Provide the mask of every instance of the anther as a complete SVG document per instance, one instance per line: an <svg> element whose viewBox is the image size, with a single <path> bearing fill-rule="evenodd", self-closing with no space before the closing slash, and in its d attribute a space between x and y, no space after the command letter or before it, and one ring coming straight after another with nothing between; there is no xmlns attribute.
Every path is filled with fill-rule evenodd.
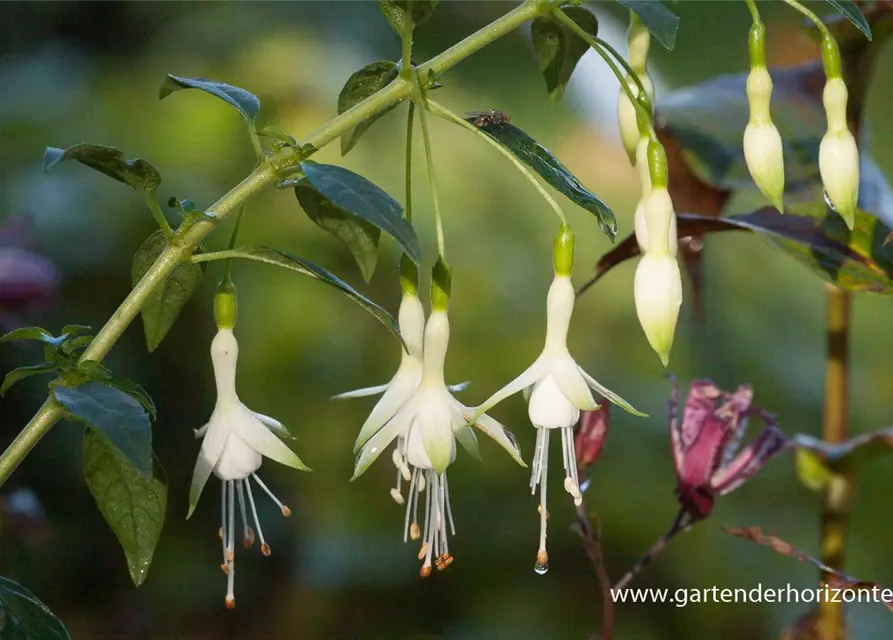
<svg viewBox="0 0 893 640"><path fill-rule="evenodd" d="M289 507L282 505L281 508L282 515L285 517L289 517L293 514L292 513Z"/></svg>
<svg viewBox="0 0 893 640"><path fill-rule="evenodd" d="M544 548L538 551L536 558L536 564L542 566L548 566L548 554Z"/></svg>
<svg viewBox="0 0 893 640"><path fill-rule="evenodd" d="M543 510L542 504L538 504L537 510L539 515L542 515L542 508ZM546 511L546 515L545 516L547 521L551 517L547 509Z"/></svg>
<svg viewBox="0 0 893 640"><path fill-rule="evenodd" d="M243 544L246 549L250 549L253 545L256 539L254 530L250 527L246 528L247 534L243 540Z"/></svg>
<svg viewBox="0 0 893 640"><path fill-rule="evenodd" d="M421 568L420 573L420 577L422 578L426 578L430 576L432 571L432 570L430 565L426 565Z"/></svg>
<svg viewBox="0 0 893 640"><path fill-rule="evenodd" d="M227 564L221 564L220 566L225 575L229 575L229 565Z"/></svg>
<svg viewBox="0 0 893 640"><path fill-rule="evenodd" d="M226 553L226 558L228 562L232 562L234 559L234 550L231 548L227 548Z"/></svg>
<svg viewBox="0 0 893 640"><path fill-rule="evenodd" d="M228 596L226 598L226 607L231 610L235 608L235 601L234 597Z"/></svg>
<svg viewBox="0 0 893 640"><path fill-rule="evenodd" d="M419 525L417 523L413 522L410 528L409 534L411 540L416 540L420 538L421 532Z"/></svg>
<svg viewBox="0 0 893 640"><path fill-rule="evenodd" d="M423 559L426 555L428 551L428 544L424 542L417 556L419 560Z"/></svg>
<svg viewBox="0 0 893 640"><path fill-rule="evenodd" d="M263 555L269 557L271 554L271 549L269 545L265 543L261 545L261 550Z"/></svg>
<svg viewBox="0 0 893 640"><path fill-rule="evenodd" d="M390 488L390 495L395 502L400 505L405 504L405 500L399 490L395 488Z"/></svg>

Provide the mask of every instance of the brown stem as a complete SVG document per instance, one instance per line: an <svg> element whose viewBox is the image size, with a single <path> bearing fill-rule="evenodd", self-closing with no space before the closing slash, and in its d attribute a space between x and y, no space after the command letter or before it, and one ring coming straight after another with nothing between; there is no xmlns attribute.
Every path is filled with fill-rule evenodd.
<svg viewBox="0 0 893 640"><path fill-rule="evenodd" d="M575 528L580 537L584 548L596 572L602 594L603 610L603 617L602 640L611 640L613 633L613 600L611 592L611 583L605 565L600 539L593 530L585 503L581 503L576 509L577 513L577 520Z"/></svg>
<svg viewBox="0 0 893 640"><path fill-rule="evenodd" d="M625 588L632 579L646 567L648 566L655 556L662 552L669 542L678 534L690 527L693 522L684 509L680 509L671 526L667 532L656 541L648 551L643 555L623 578L614 585L612 591L619 590Z"/></svg>
<svg viewBox="0 0 893 640"><path fill-rule="evenodd" d="M828 310L827 319L827 351L822 436L828 444L842 443L846 438L849 401L849 352L848 348L851 300L851 293L831 285L826 285ZM821 519L821 562L836 570L843 570L851 504L852 485L848 475L835 473L824 491ZM839 602L823 602L818 604L818 628L820 640L844 640L847 636L843 604ZM821 571L821 582L829 581L833 576Z"/></svg>

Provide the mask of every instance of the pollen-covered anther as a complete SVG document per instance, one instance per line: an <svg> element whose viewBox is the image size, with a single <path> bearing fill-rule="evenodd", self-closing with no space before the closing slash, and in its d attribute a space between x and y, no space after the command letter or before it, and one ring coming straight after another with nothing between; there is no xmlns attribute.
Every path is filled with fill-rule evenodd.
<svg viewBox="0 0 893 640"><path fill-rule="evenodd" d="M243 542L245 549L250 549L253 545L255 543L256 537L254 530L250 527L247 527L245 536Z"/></svg>
<svg viewBox="0 0 893 640"><path fill-rule="evenodd" d="M227 548L226 551L226 558L228 562L232 562L234 559L234 549L232 548Z"/></svg>
<svg viewBox="0 0 893 640"><path fill-rule="evenodd" d="M430 576L432 571L432 569L430 565L425 565L427 566L423 566L420 570L420 577L422 578L426 578Z"/></svg>
<svg viewBox="0 0 893 640"><path fill-rule="evenodd" d="M269 557L271 554L271 550L270 546L266 543L265 543L261 545L261 551L263 555Z"/></svg>
<svg viewBox="0 0 893 640"><path fill-rule="evenodd" d="M426 487L425 475L420 475L418 483L418 491L420 492L424 492Z"/></svg>
<svg viewBox="0 0 893 640"><path fill-rule="evenodd" d="M537 509L538 514L542 516L543 510L542 504L538 504ZM547 520L550 518L550 514L549 514L548 510L546 510L546 514L545 516Z"/></svg>
<svg viewBox="0 0 893 640"><path fill-rule="evenodd" d="M450 555L447 555L444 561L445 567L448 567L453 563L454 557Z"/></svg>
<svg viewBox="0 0 893 640"><path fill-rule="evenodd" d="M225 575L229 575L229 565L225 563L224 563L220 565L220 566Z"/></svg>
<svg viewBox="0 0 893 640"><path fill-rule="evenodd" d="M428 545L427 543L423 543L418 553L418 559L421 560L425 557L428 551Z"/></svg>
<svg viewBox="0 0 893 640"><path fill-rule="evenodd" d="M282 515L285 517L289 517L293 514L289 507L282 505L281 508Z"/></svg>
<svg viewBox="0 0 893 640"><path fill-rule="evenodd" d="M224 536L224 534L223 527L220 527L218 533L218 537L222 540Z"/></svg>
<svg viewBox="0 0 893 640"><path fill-rule="evenodd" d="M230 596L227 596L225 601L226 603L226 607L231 610L235 608L235 598Z"/></svg>
<svg viewBox="0 0 893 640"><path fill-rule="evenodd" d="M576 501L582 501L582 495L576 482L570 477L565 477L564 487L565 489L574 499L576 505L579 506L580 503Z"/></svg>
<svg viewBox="0 0 893 640"><path fill-rule="evenodd" d="M419 526L417 523L413 522L411 525L409 533L410 539L414 540L418 540L421 535L421 531Z"/></svg>
<svg viewBox="0 0 893 640"><path fill-rule="evenodd" d="M393 500L399 505L405 504L404 498L398 489L394 488L390 488L390 494Z"/></svg>
<svg viewBox="0 0 893 640"><path fill-rule="evenodd" d="M549 561L548 554L546 550L542 549L538 551L536 558L536 564L540 566L547 566Z"/></svg>

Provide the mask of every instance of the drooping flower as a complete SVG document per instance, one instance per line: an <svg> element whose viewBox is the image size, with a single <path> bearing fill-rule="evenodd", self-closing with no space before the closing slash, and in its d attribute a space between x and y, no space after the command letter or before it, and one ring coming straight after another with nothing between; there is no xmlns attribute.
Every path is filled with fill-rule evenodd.
<svg viewBox="0 0 893 640"><path fill-rule="evenodd" d="M192 515L206 482L212 473L222 480L222 525L220 531L223 553L223 563L221 567L228 577L226 605L230 609L235 607L234 586L235 513L237 496L243 527L243 545L249 549L255 541L255 530L249 523L246 510L246 496L263 555L269 556L271 552L262 532L250 483L251 478L275 502L285 517L292 513L267 487L256 474L265 457L299 470L309 470L292 450L276 436L291 437L283 425L275 419L252 411L243 404L236 393L235 381L238 356L238 344L232 330L235 320L235 293L229 291L216 294L215 311L219 329L210 347L217 389L216 405L208 423L196 431L196 438L202 438L201 449L195 466L190 492L188 518Z"/></svg>
<svg viewBox="0 0 893 640"><path fill-rule="evenodd" d="M650 33L635 14L631 12L629 29L627 33L628 55L628 63L642 84L649 104L653 103L654 95L654 88L651 80L647 73L647 60L650 47ZM637 110L621 86L618 97L618 122L622 143L633 165L637 165L641 160L636 153L637 145L640 138L640 130L638 125ZM627 76L626 81L634 96L638 99L638 85L631 76Z"/></svg>
<svg viewBox="0 0 893 640"><path fill-rule="evenodd" d="M691 383L685 405L681 423L677 411L678 389L674 380L670 404L670 433L677 480L676 494L681 506L693 522L704 519L711 513L716 496L728 494L762 469L765 464L790 442L775 424L774 416L752 404L753 393L750 385L741 385L735 393L724 392L709 380L697 380ZM745 447L739 450L751 417L759 417L765 424L764 430Z"/></svg>
<svg viewBox="0 0 893 640"><path fill-rule="evenodd" d="M547 296L547 323L544 349L531 366L477 408L475 415L483 413L511 395L529 389L528 411L531 422L538 429L530 483L532 494L539 485L541 495L539 508L541 519L540 543L535 567L538 573L545 573L548 566L548 555L546 550L547 488L547 471L550 434L552 429L560 429L565 475L564 487L578 506L582 501L579 485L573 429L583 411L593 411L599 408L589 388L596 391L613 403L636 415L643 415L622 398L602 385L582 369L568 352L567 335L575 301L575 293L570 277L573 266L573 233L563 224L555 241L554 267L555 275Z"/></svg>
<svg viewBox="0 0 893 640"><path fill-rule="evenodd" d="M858 149L854 138L847 125L846 117L847 89L843 79L838 77L828 79L823 92L823 102L826 113L828 128L820 143L819 158L819 169L827 196L834 208L842 217L851 230L854 225L855 215L858 199L860 175Z"/></svg>
<svg viewBox="0 0 893 640"><path fill-rule="evenodd" d="M447 310L449 299L449 270L443 261L438 261L435 271L432 295L432 311L425 326L423 352L423 369L420 383L408 401L361 447L352 480L358 478L395 439L398 443L393 458L400 474L410 483L408 497L404 500L399 491L392 490L391 495L400 503L405 502L404 541L423 539L418 556L423 562L420 574L424 578L431 574L432 564L442 571L454 561L449 552L448 535L456 535L450 503L446 471L455 458L457 440L475 457L479 457L475 435L469 424L476 426L502 446L520 465L525 466L513 437L503 426L488 416L478 414L455 399L446 385L443 372L450 331ZM419 524L419 494L425 492L426 496L423 525Z"/></svg>
<svg viewBox="0 0 893 640"><path fill-rule="evenodd" d="M747 79L746 89L749 105L749 120L743 136L743 148L746 164L755 184L759 189L779 211L783 213L783 202L785 177L782 139L771 118L770 107L771 95L773 86L770 74L764 65L752 67Z"/></svg>

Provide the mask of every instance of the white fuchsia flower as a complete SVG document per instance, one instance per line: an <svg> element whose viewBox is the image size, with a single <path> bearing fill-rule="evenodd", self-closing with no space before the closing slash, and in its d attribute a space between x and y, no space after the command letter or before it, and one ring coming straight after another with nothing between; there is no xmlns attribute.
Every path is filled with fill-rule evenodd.
<svg viewBox="0 0 893 640"><path fill-rule="evenodd" d="M770 108L771 96L773 86L770 74L764 65L752 66L746 82L746 90L749 106L749 120L743 136L743 148L746 164L754 182L759 189L782 214L785 178L782 139L771 118Z"/></svg>
<svg viewBox="0 0 893 640"><path fill-rule="evenodd" d="M238 344L232 330L234 313L230 322L217 322L221 326L212 343L211 352L217 390L217 401L209 422L195 432L197 438L202 438L201 449L195 466L190 492L188 518L192 515L206 482L212 473L222 480L222 523L220 534L223 544L223 563L221 567L228 577L226 605L229 609L235 606L234 589L235 507L237 494L243 527L243 545L249 549L255 541L255 532L249 523L246 511L246 495L263 554L268 556L272 553L262 533L249 478L253 478L258 485L276 504L285 517L292 513L267 487L256 474L265 457L299 470L309 470L295 454L276 436L291 437L283 425L273 418L251 411L240 401L235 388L236 367L238 358Z"/></svg>
<svg viewBox="0 0 893 640"><path fill-rule="evenodd" d="M555 241L555 276L547 296L547 323L544 349L531 366L477 408L475 415L483 413L513 394L529 390L528 414L531 422L538 429L530 483L532 494L539 485L541 494L539 508L541 519L540 545L537 555L536 570L543 574L548 567L548 555L546 551L547 488L547 464L550 430L560 429L565 475L564 487L578 506L582 501L577 470L573 429L579 419L581 411L592 411L599 408L590 389L596 391L611 402L636 415L645 416L622 398L601 384L581 368L569 353L567 346L567 336L575 299L575 293L570 277L573 265L573 236L569 228L563 225Z"/></svg>
<svg viewBox="0 0 893 640"><path fill-rule="evenodd" d="M634 284L634 297L636 305L637 316L651 347L659 356L665 367L668 363L669 356L674 340L675 331L682 300L681 274L676 259L668 254L646 253L640 260L636 270Z"/></svg>
<svg viewBox="0 0 893 640"><path fill-rule="evenodd" d="M860 176L858 147L855 140L847 125L846 117L847 89L843 79L839 77L829 78L823 92L823 102L826 112L828 128L820 143L819 158L819 168L826 194L834 208L842 217L850 229L854 227L856 209L858 200Z"/></svg>
<svg viewBox="0 0 893 640"><path fill-rule="evenodd" d="M410 483L408 498L404 500L399 488L390 492L398 503L405 503L404 541L423 539L418 558L424 561L420 573L423 578L431 574L433 564L441 570L452 564L453 558L449 553L447 523L449 523L449 535L456 535L450 504L446 470L456 457L456 439L475 457L479 457L475 434L469 425L472 423L506 449L519 464L525 466L513 437L502 425L486 415L474 416L474 410L465 406L453 397L445 383L443 370L449 339L449 322L446 310L448 302L448 286L440 289L436 285L432 300L433 310L425 326L423 353L423 370L420 383L410 399L361 447L352 480L358 478L394 440L399 441L393 457L399 473ZM419 493L426 492L424 523L420 527L418 513Z"/></svg>

